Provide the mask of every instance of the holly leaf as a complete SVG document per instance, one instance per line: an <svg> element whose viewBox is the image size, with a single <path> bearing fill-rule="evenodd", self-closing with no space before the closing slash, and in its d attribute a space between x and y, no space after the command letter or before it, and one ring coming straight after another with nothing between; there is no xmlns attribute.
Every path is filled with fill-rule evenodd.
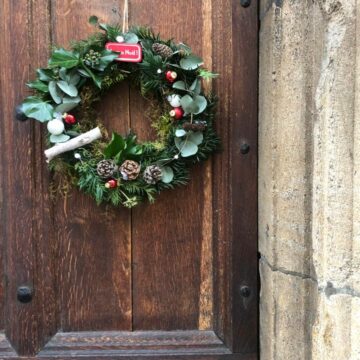
<svg viewBox="0 0 360 360"><path fill-rule="evenodd" d="M31 97L26 98L22 105L22 109L24 113L27 117L32 118L41 122L43 122L51 120L53 116L53 107L47 102L34 96L29 96Z"/></svg>
<svg viewBox="0 0 360 360"><path fill-rule="evenodd" d="M161 168L162 172L162 176L161 181L167 184L171 182L172 181L174 177L174 173L172 168L167 166Z"/></svg>
<svg viewBox="0 0 360 360"><path fill-rule="evenodd" d="M199 57L194 55L190 55L180 60L180 65L182 69L187 70L194 70L203 65L203 61L202 58Z"/></svg>
<svg viewBox="0 0 360 360"><path fill-rule="evenodd" d="M48 85L43 82L39 80L35 80L35 81L30 82L26 84L29 88L37 90L41 92L47 93L49 91L48 86Z"/></svg>
<svg viewBox="0 0 360 360"><path fill-rule="evenodd" d="M104 151L104 154L106 158L113 158L118 154L124 150L126 146L126 142L122 136L114 132L112 135L112 138L110 142L107 146Z"/></svg>
<svg viewBox="0 0 360 360"><path fill-rule="evenodd" d="M61 104L62 100L62 98L61 94L59 94L56 83L55 81L50 81L48 86L50 94L56 104Z"/></svg>
<svg viewBox="0 0 360 360"><path fill-rule="evenodd" d="M73 85L66 82L66 81L61 80L57 82L57 84L62 91L71 97L75 97L78 95L78 91L76 87Z"/></svg>
<svg viewBox="0 0 360 360"><path fill-rule="evenodd" d="M50 142L53 143L62 143L68 141L70 138L70 136L65 134L62 134L58 135L51 135L50 138Z"/></svg>
<svg viewBox="0 0 360 360"><path fill-rule="evenodd" d="M78 53L69 51L66 50L61 48L62 49L57 49L53 52L49 61L49 66L53 68L56 67L62 67L67 69L72 68L78 65L80 60L80 57Z"/></svg>

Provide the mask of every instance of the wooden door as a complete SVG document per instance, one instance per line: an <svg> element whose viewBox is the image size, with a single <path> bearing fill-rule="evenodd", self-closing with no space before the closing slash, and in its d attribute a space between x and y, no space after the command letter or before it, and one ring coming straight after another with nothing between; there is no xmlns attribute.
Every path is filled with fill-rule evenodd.
<svg viewBox="0 0 360 360"><path fill-rule="evenodd" d="M106 22L120 22L124 0L1 0L0 5L1 90L0 153L1 223L0 284L0 358L39 357L46 359L94 358L169 359L257 359L257 178L257 5L255 0L249 7L243 7L240 0L130 0L130 24L150 25L164 37L173 37L192 46L195 53L202 54L207 66L222 75L214 82L213 89L220 97L217 125L223 144L223 151L205 164L193 168L190 186L161 194L155 205L142 205L133 211L96 206L92 200L75 190L68 199L52 201L49 197L49 174L43 156L44 145L41 125L35 122L18 123L14 119L13 110L26 94L24 83L32 78L36 68L45 65L49 55L50 44L67 45L70 39L85 37L93 30L87 21L90 15L96 15ZM142 116L148 104L125 83L102 102L102 113L108 128L125 133L131 126L142 139L150 139L154 134ZM22 286L30 287L34 293L27 303L19 302L16 295Z"/></svg>

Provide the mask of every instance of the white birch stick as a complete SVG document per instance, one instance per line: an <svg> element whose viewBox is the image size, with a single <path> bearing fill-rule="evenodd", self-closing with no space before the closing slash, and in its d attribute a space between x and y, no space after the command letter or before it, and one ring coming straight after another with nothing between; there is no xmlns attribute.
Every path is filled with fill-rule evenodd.
<svg viewBox="0 0 360 360"><path fill-rule="evenodd" d="M65 152L67 152L83 146L89 144L94 141L101 138L102 136L100 129L97 127L93 129L70 140L64 143L60 143L44 151L46 157L46 161L49 162L55 157Z"/></svg>

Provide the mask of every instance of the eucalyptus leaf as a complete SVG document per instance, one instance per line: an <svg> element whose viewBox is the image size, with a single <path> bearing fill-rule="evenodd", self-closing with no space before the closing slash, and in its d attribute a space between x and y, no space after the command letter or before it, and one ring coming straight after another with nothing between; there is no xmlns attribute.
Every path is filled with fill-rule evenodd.
<svg viewBox="0 0 360 360"><path fill-rule="evenodd" d="M61 104L62 100L62 97L57 88L56 82L54 81L50 81L48 86L50 94L56 104Z"/></svg>
<svg viewBox="0 0 360 360"><path fill-rule="evenodd" d="M190 87L189 90L193 92L198 95L201 93L201 80L200 82L198 78L197 79L196 78Z"/></svg>
<svg viewBox="0 0 360 360"><path fill-rule="evenodd" d="M193 143L197 145L200 145L203 141L203 139L204 137L202 132L192 132L188 134L187 140L192 142Z"/></svg>
<svg viewBox="0 0 360 360"><path fill-rule="evenodd" d="M178 137L184 137L182 136L186 135L186 131L183 129L177 129L175 132L175 136Z"/></svg>
<svg viewBox="0 0 360 360"><path fill-rule="evenodd" d="M75 97L78 95L78 91L76 87L75 86L68 83L65 81L61 80L57 82L57 84L62 91L71 97Z"/></svg>
<svg viewBox="0 0 360 360"><path fill-rule="evenodd" d="M31 97L26 98L22 105L22 109L24 113L27 117L35 119L41 122L43 122L51 120L53 116L53 107L47 102L34 96L29 96Z"/></svg>
<svg viewBox="0 0 360 360"><path fill-rule="evenodd" d="M65 134L62 134L58 135L51 135L50 138L50 142L53 143L63 143L69 140L70 138L70 136Z"/></svg>
<svg viewBox="0 0 360 360"><path fill-rule="evenodd" d="M162 176L161 181L165 183L169 183L173 180L174 176L174 173L172 168L168 166L161 168L162 172Z"/></svg>
<svg viewBox="0 0 360 360"><path fill-rule="evenodd" d="M79 64L80 58L78 53L69 51L66 50L61 48L62 49L57 49L53 52L49 61L49 66L53 68L56 67L63 67L68 69L76 66Z"/></svg>
<svg viewBox="0 0 360 360"><path fill-rule="evenodd" d="M37 90L41 92L47 93L49 91L48 89L48 85L43 82L39 80L35 80L35 81L30 82L26 84L29 88Z"/></svg>
<svg viewBox="0 0 360 360"><path fill-rule="evenodd" d="M198 107L199 108L198 112L194 112L194 114L198 114L202 112L206 109L207 105L207 101L205 97L199 95L194 97L194 101Z"/></svg>
<svg viewBox="0 0 360 360"><path fill-rule="evenodd" d="M182 156L184 157L188 157L194 155L198 152L198 146L194 143L188 140L185 140L181 149L180 150Z"/></svg>
<svg viewBox="0 0 360 360"><path fill-rule="evenodd" d="M182 69L187 70L194 70L203 65L203 60L199 57L194 55L190 55L180 60L180 65Z"/></svg>
<svg viewBox="0 0 360 360"><path fill-rule="evenodd" d="M182 97L180 101L182 107L186 113L198 114L196 113L198 113L200 109L198 105L190 95L186 95Z"/></svg>
<svg viewBox="0 0 360 360"><path fill-rule="evenodd" d="M126 34L125 33L124 38L126 43L131 44L137 44L139 41L139 39L137 35L133 33L130 32Z"/></svg>
<svg viewBox="0 0 360 360"><path fill-rule="evenodd" d="M81 134L77 132L72 130L69 130L65 132L65 134L70 136L72 137L76 137L80 135Z"/></svg>
<svg viewBox="0 0 360 360"><path fill-rule="evenodd" d="M186 90L186 85L184 81L178 81L173 84L173 88L181 90Z"/></svg>

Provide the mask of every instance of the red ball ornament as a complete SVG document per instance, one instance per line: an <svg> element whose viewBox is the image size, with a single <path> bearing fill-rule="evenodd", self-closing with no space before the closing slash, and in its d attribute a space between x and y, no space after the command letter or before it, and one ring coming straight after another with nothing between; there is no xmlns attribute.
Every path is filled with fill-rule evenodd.
<svg viewBox="0 0 360 360"><path fill-rule="evenodd" d="M106 188L109 189L116 188L118 184L117 181L118 180L112 179L108 181L107 181L105 185Z"/></svg>
<svg viewBox="0 0 360 360"><path fill-rule="evenodd" d="M167 81L171 83L175 82L175 81L177 78L177 73L174 71L170 71L170 70L166 72L166 77Z"/></svg>
<svg viewBox="0 0 360 360"><path fill-rule="evenodd" d="M184 111L181 107L177 107L170 111L170 116L175 118L176 120L180 120L183 116L184 115Z"/></svg>
<svg viewBox="0 0 360 360"><path fill-rule="evenodd" d="M64 118L65 123L69 125L74 125L76 122L76 120L74 116L70 114L66 114Z"/></svg>

